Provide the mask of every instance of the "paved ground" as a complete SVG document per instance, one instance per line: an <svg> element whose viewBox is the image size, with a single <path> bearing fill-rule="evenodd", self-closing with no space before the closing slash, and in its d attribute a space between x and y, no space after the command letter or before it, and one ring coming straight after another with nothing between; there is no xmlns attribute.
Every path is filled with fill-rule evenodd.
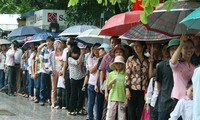
<svg viewBox="0 0 200 120"><path fill-rule="evenodd" d="M85 120L86 118L86 116L71 116L67 115L67 111L65 110L63 110L51 109L51 107L46 105L47 106L39 106L39 104L34 103L26 98L24 98L20 96L9 96L5 94L0 92L0 120Z"/></svg>

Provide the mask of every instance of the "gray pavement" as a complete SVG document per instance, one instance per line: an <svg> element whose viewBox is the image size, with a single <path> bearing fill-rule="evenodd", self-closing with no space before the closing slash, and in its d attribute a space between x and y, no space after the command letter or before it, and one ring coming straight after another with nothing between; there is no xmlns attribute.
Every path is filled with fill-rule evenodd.
<svg viewBox="0 0 200 120"><path fill-rule="evenodd" d="M51 109L51 107L47 105L43 106L41 106L31 101L26 98L19 96L9 96L4 93L0 92L0 120L85 120L86 118L86 116L78 116L80 115L75 116L71 116L67 115L67 110L55 109Z"/></svg>

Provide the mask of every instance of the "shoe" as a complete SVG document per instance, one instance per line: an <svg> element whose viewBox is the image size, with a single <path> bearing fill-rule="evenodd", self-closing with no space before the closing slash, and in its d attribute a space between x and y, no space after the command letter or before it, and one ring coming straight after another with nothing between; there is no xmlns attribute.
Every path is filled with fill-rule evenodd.
<svg viewBox="0 0 200 120"><path fill-rule="evenodd" d="M34 97L29 97L31 101L34 101Z"/></svg>
<svg viewBox="0 0 200 120"><path fill-rule="evenodd" d="M41 105L39 106L44 106L46 104L43 102L38 103Z"/></svg>
<svg viewBox="0 0 200 120"><path fill-rule="evenodd" d="M79 115L87 115L87 111L83 109L79 111L78 114Z"/></svg>
<svg viewBox="0 0 200 120"><path fill-rule="evenodd" d="M53 110L55 106L53 105L51 105L51 107Z"/></svg>
<svg viewBox="0 0 200 120"><path fill-rule="evenodd" d="M58 106L55 107L56 109L60 109L60 107Z"/></svg>
<svg viewBox="0 0 200 120"><path fill-rule="evenodd" d="M62 107L62 110L66 110L66 107Z"/></svg>
<svg viewBox="0 0 200 120"><path fill-rule="evenodd" d="M75 112L70 112L70 115L75 116L78 114Z"/></svg>
<svg viewBox="0 0 200 120"><path fill-rule="evenodd" d="M40 100L36 99L35 98L34 103L39 103L39 101Z"/></svg>
<svg viewBox="0 0 200 120"><path fill-rule="evenodd" d="M28 98L30 96L27 94L26 93L25 98Z"/></svg>

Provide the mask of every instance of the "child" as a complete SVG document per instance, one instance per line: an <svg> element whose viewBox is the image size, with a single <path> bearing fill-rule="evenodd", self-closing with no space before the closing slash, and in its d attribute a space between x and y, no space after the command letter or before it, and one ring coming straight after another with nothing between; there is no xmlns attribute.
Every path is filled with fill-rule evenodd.
<svg viewBox="0 0 200 120"><path fill-rule="evenodd" d="M63 63L64 63L62 59L60 59L60 63L61 67L59 73L60 73L58 78L57 89L56 91L57 95L57 106L55 107L56 109L63 108L61 109L66 109L65 104L65 80L62 74L61 75L62 71L61 73L63 65Z"/></svg>
<svg viewBox="0 0 200 120"><path fill-rule="evenodd" d="M108 99L108 103L106 120L115 120L116 113L118 113L118 119L120 120L124 120L126 119L125 110L125 103L126 99L125 86L125 65L124 58L121 56L116 56L114 62L110 64L110 68L115 71L111 71L113 72L109 73L108 78L106 82L106 86L105 97L108 97L104 99ZM109 96L108 93L108 89L110 89Z"/></svg>
<svg viewBox="0 0 200 120"><path fill-rule="evenodd" d="M181 116L183 120L192 120L193 112L192 114L193 104L193 92L192 81L189 81L187 87L186 86L187 91L186 89L186 95L188 95L184 98L179 100L173 111L170 115L170 119L168 120L176 120Z"/></svg>

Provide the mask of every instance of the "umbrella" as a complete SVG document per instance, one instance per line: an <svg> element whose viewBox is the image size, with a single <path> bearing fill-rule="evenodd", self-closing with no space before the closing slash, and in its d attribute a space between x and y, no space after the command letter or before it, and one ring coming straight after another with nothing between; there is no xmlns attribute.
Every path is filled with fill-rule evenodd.
<svg viewBox="0 0 200 120"><path fill-rule="evenodd" d="M91 29L84 31L84 32L77 36L77 38L87 43L92 43L90 44L98 43L102 43L100 44L105 43L109 43L109 41L110 37L106 36L99 35L99 34L101 30L102 29Z"/></svg>
<svg viewBox="0 0 200 120"><path fill-rule="evenodd" d="M132 12L127 12L119 14L113 16L106 22L101 31L99 35L115 36L119 36L123 34L133 27L134 25L140 21L140 15L141 11L130 11Z"/></svg>
<svg viewBox="0 0 200 120"><path fill-rule="evenodd" d="M133 27L127 32L121 36L119 37L122 39L130 40L139 41L157 41L169 39L173 38L164 34L149 30L142 24L139 24Z"/></svg>
<svg viewBox="0 0 200 120"><path fill-rule="evenodd" d="M199 7L200 5L199 3L188 1L179 1L174 3L171 10L170 11L166 11L163 6L160 8L156 10L151 14L147 17L148 21L147 28L154 31L163 33L164 34L171 36L179 36L183 33L187 34L192 35L196 34L196 31L191 30L187 31L187 29L184 25L180 25L179 22L185 18L188 15L195 9Z"/></svg>
<svg viewBox="0 0 200 120"><path fill-rule="evenodd" d="M7 44L11 44L11 42L5 39L0 39L0 45Z"/></svg>
<svg viewBox="0 0 200 120"><path fill-rule="evenodd" d="M28 36L43 32L43 30L39 28L30 26L22 26L24 27L20 27L13 30L8 36L9 37L13 37L24 36Z"/></svg>
<svg viewBox="0 0 200 120"><path fill-rule="evenodd" d="M188 29L193 29L200 30L200 7L194 11L185 18L179 23L181 23L187 26Z"/></svg>
<svg viewBox="0 0 200 120"><path fill-rule="evenodd" d="M47 37L50 36L55 37L53 38L58 38L58 35L56 33L48 32L43 32L41 33L40 33L33 35L29 41L34 42L36 42L46 40Z"/></svg>
<svg viewBox="0 0 200 120"><path fill-rule="evenodd" d="M94 29L98 28L98 27L90 25L75 25L73 26L72 26L66 29L61 33L60 32L59 36L77 36L81 33L89 29Z"/></svg>

